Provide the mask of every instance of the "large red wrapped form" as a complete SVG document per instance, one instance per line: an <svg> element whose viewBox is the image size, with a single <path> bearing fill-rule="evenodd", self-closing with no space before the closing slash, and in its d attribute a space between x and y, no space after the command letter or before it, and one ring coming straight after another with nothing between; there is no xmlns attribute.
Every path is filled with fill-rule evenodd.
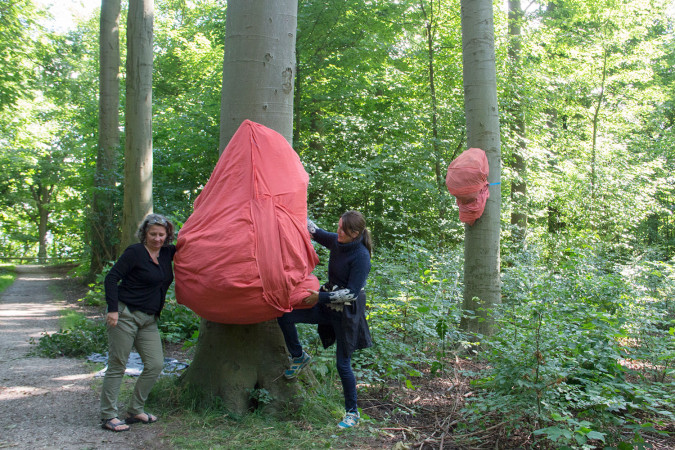
<svg viewBox="0 0 675 450"><path fill-rule="evenodd" d="M459 209L459 219L471 226L482 214L489 195L489 184L487 180L489 169L487 157L484 151L478 148L470 148L450 163L446 177L446 186L448 190L456 199Z"/></svg>
<svg viewBox="0 0 675 450"><path fill-rule="evenodd" d="M308 296L307 289L319 290L319 280L311 273L319 261L307 230L307 189L309 178L298 156L282 135L264 126L247 120L242 124L223 152L208 182L194 203L194 211L180 230L174 259L176 300L207 320L227 324L253 324L273 319L302 305L302 300Z"/></svg>

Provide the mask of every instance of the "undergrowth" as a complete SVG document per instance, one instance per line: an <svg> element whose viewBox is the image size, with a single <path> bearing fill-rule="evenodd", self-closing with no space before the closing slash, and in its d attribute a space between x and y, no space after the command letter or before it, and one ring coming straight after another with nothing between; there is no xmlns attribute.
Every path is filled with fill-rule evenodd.
<svg viewBox="0 0 675 450"><path fill-rule="evenodd" d="M0 293L2 292L13 283L16 277L15 270L15 266L10 264L0 264Z"/></svg>
<svg viewBox="0 0 675 450"><path fill-rule="evenodd" d="M95 353L104 353L107 349L107 332L103 320L92 320L79 313L69 312L62 317L59 331L52 333L43 332L39 339L30 338L30 343L35 347L31 350L36 355L54 358L62 356L73 357L83 357Z"/></svg>
<svg viewBox="0 0 675 450"><path fill-rule="evenodd" d="M375 346L355 353L352 361L358 383L383 392L395 385L413 390L421 376L447 377L452 371L452 357L475 358L485 370L470 374L474 390L460 415L458 425L465 433L500 426L506 435L517 433L534 437L534 446L560 448L642 448L648 437L674 422L675 313L675 271L673 261L649 261L641 257L631 260L602 247L591 238L577 242L554 241L541 248L526 248L505 256L502 274L503 303L491 310L496 326L493 336L471 336L458 329L462 314L463 258L460 250L439 255L426 249L423 242L408 241L394 251L376 253L367 286L368 319ZM334 447L334 426L342 408L341 389L335 369L334 349L323 350L313 325L299 325L299 336L314 357L313 371L327 390L308 397L301 411L289 412L287 422L265 417L264 408L245 417L231 418L216 400L203 401L164 380L152 394L160 409L174 412L189 424L171 433L175 446L189 445L197 434L204 447L248 447L261 443L264 448ZM165 341L183 342L196 339L199 320L192 312L176 304L171 291L159 325ZM265 404L265 392L251 392L259 404ZM468 353L464 348L478 341L481 345ZM86 321L74 326L87 329Z"/></svg>

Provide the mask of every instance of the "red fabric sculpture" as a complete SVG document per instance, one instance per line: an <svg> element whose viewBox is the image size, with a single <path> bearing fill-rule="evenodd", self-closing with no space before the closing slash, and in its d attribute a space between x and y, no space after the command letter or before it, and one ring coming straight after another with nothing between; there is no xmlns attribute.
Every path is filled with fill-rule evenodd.
<svg viewBox="0 0 675 450"><path fill-rule="evenodd" d="M174 262L176 299L207 320L227 324L253 324L273 319L297 307L303 307L302 300L309 295L307 289L319 290L319 282L312 272L318 261L307 230L307 189L309 178L298 156L282 135L264 126L247 120L241 125L223 152L208 182L194 203L194 211L180 230Z"/></svg>
<svg viewBox="0 0 675 450"><path fill-rule="evenodd" d="M489 184L487 180L489 172L488 161L484 150L476 148L470 148L464 152L449 165L446 177L446 186L449 192L454 196L459 207L459 219L471 226L483 213L489 194Z"/></svg>

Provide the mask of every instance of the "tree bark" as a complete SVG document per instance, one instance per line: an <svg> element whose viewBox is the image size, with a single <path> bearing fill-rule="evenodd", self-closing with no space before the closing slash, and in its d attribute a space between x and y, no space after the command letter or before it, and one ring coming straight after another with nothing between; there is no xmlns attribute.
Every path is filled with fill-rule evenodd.
<svg viewBox="0 0 675 450"><path fill-rule="evenodd" d="M54 185L44 186L38 183L36 186L30 186L31 193L36 203L38 231L38 259L39 263L45 263L47 256L47 236L49 215L50 213L49 205L51 201Z"/></svg>
<svg viewBox="0 0 675 450"><path fill-rule="evenodd" d="M501 174L500 137L497 99L492 0L461 0L462 14L463 70L468 147L481 148L486 152L490 169L488 179L489 183L499 183ZM499 184L489 186L490 194L483 215L471 226L465 225L465 263L464 278L465 286L463 306L465 311L473 311L464 315L460 324L464 330L485 335L492 334L493 322L489 309L501 303L500 268L500 213L501 201Z"/></svg>
<svg viewBox="0 0 675 450"><path fill-rule="evenodd" d="M442 221L445 217L445 208L442 199L446 195L445 178L442 168L442 161L439 140L438 112L435 77L435 67L434 63L435 55L435 34L437 26L435 15L433 0L429 1L428 12L427 12L424 1L420 1L420 8L426 21L425 25L427 41L428 73L428 77L431 106L432 132L432 152L434 159L434 169L439 199L439 220ZM443 242L443 237L439 240ZM435 7L439 9L440 5Z"/></svg>
<svg viewBox="0 0 675 450"><path fill-rule="evenodd" d="M100 37L99 41L100 57L99 82L99 125L98 148L91 216L91 252L90 277L93 277L102 270L106 262L115 259L115 244L117 236L114 214L115 171L117 151L119 146L119 66L120 62L119 35L120 0L102 0L100 23Z"/></svg>
<svg viewBox="0 0 675 450"><path fill-rule="evenodd" d="M153 211L152 198L152 171L153 167L152 150L152 82L153 54L153 0L130 0L127 25L127 57L125 135L124 204L121 249L137 241L134 234L142 220Z"/></svg>
<svg viewBox="0 0 675 450"><path fill-rule="evenodd" d="M251 2L240 0L229 0L227 6L225 48L221 102L220 139L221 152L244 120L248 119L266 126L280 133L292 144L293 128L293 88L295 69L295 46L297 19L297 0L282 0L276 1L266 0Z"/></svg>
<svg viewBox="0 0 675 450"><path fill-rule="evenodd" d="M222 398L230 411L240 415L263 405L256 404L255 390L265 389L273 400L266 406L266 412L273 414L280 414L292 407L299 406L297 383L287 381L282 375L288 364L285 345L282 334L275 320L253 325L226 325L202 320L199 338L194 359L182 377L182 382L188 385L199 387L202 391Z"/></svg>
<svg viewBox="0 0 675 450"><path fill-rule="evenodd" d="M527 164L525 158L526 149L525 132L525 123L522 96L520 91L521 41L521 24L523 16L520 0L509 0L509 55L511 71L511 85L515 102L510 102L511 108L511 120L509 124L515 145L512 150L513 158L513 167L514 177L511 183L511 200L512 210L511 214L512 238L514 242L521 243L526 236L528 216L527 199Z"/></svg>
<svg viewBox="0 0 675 450"><path fill-rule="evenodd" d="M295 35L297 23L297 0L263 0L255 2L244 0L229 0L227 7L225 49L221 111L220 149L223 150L245 118L260 123L278 132L291 142L293 130L293 75L295 71ZM298 383L287 381L282 375L289 362L284 341L276 320L254 325L226 325L203 320L193 361L183 377L184 382L222 398L230 411L236 414L242 414L258 406L250 394L252 389L263 389L271 394L272 400L265 408L270 413L282 413L292 407L298 392Z"/></svg>

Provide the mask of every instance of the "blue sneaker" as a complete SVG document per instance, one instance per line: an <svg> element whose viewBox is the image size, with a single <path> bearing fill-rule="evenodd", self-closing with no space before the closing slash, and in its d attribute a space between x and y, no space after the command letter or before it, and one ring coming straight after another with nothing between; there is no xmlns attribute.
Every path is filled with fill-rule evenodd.
<svg viewBox="0 0 675 450"><path fill-rule="evenodd" d="M302 355L296 358L291 358L290 368L284 371L284 377L287 379L292 379L296 377L299 373L311 360L311 356L309 355L303 350Z"/></svg>
<svg viewBox="0 0 675 450"><path fill-rule="evenodd" d="M346 412L345 416L341 422L339 422L338 427L344 429L351 428L357 426L359 422L360 416L358 412Z"/></svg>

